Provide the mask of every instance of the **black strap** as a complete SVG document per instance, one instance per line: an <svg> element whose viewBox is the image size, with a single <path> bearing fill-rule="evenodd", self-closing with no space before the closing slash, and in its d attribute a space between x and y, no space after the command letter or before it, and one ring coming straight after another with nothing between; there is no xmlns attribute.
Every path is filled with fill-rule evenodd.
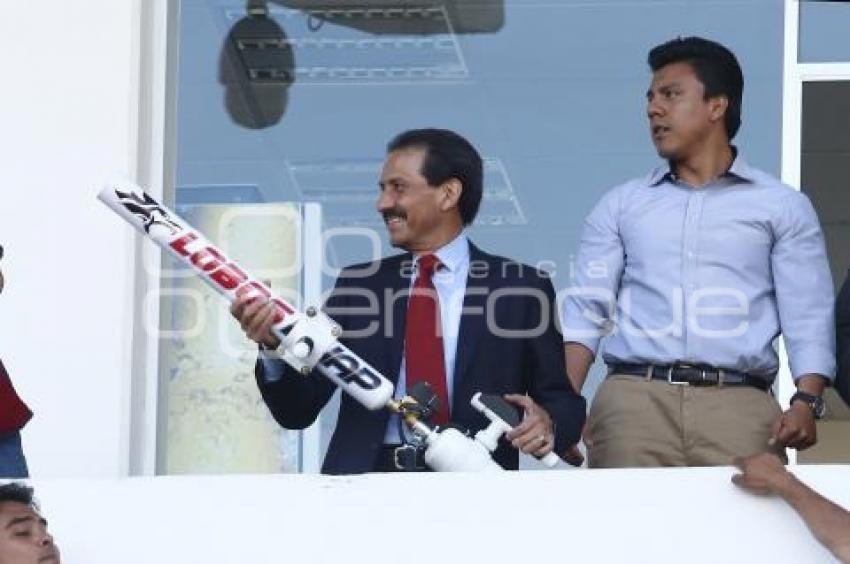
<svg viewBox="0 0 850 564"><path fill-rule="evenodd" d="M383 445L380 450L374 471L379 472L416 472L429 471L424 462L421 450L412 445Z"/></svg>
<svg viewBox="0 0 850 564"><path fill-rule="evenodd" d="M655 380L664 380L674 384L685 384L697 386L716 386L721 384L721 372L723 373L722 384L732 386L750 386L766 392L772 384L775 374L761 376L751 375L737 371L718 368L709 365L681 364L663 366L643 364L621 363L608 363L609 375L616 374L638 376L646 378L651 366L651 378Z"/></svg>

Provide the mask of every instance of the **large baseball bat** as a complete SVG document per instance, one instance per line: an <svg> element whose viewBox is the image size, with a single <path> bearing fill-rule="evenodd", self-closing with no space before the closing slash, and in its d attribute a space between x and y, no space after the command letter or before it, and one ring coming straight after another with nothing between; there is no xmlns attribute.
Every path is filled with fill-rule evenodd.
<svg viewBox="0 0 850 564"><path fill-rule="evenodd" d="M314 367L368 409L375 410L390 406L394 390L392 383L338 340L339 328L314 308L309 308L306 315L299 313L293 305L273 294L266 285L250 275L175 213L155 200L141 188L129 181L119 180L110 183L101 190L97 198L167 252L191 268L219 294L230 302L243 295L267 297L273 304L277 313L272 332L282 341L277 353L299 371L308 372Z"/></svg>

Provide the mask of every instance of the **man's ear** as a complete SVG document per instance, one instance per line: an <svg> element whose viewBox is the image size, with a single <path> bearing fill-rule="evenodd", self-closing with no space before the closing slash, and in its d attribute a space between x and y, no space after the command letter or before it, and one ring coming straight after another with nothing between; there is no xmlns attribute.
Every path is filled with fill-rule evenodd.
<svg viewBox="0 0 850 564"><path fill-rule="evenodd" d="M710 119L713 121L719 121L724 119L729 106L729 101L728 97L723 95L714 97L709 100L710 112Z"/></svg>
<svg viewBox="0 0 850 564"><path fill-rule="evenodd" d="M441 210L446 211L458 206L460 197L463 189L462 183L457 178L451 178L440 186L442 193L440 205Z"/></svg>

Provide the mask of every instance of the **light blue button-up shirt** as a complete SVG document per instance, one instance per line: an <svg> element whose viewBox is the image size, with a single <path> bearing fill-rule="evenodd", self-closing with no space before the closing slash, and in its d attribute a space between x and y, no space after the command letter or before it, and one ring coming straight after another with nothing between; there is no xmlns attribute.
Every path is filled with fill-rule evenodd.
<svg viewBox="0 0 850 564"><path fill-rule="evenodd" d="M469 244L467 236L463 233L434 253L440 261L441 266L434 274L432 279L439 299L447 390L450 406L453 398L453 390L454 370L459 329L470 263ZM267 381L278 381L283 376L284 364L277 360L264 358L264 374ZM391 414L384 442L388 444L397 444L403 442L400 436L400 417L396 414ZM404 355L402 355L401 367L394 397L399 400L406 394L406 373ZM417 271L415 266L410 284L411 288ZM418 266L418 257L415 264Z"/></svg>
<svg viewBox="0 0 850 564"><path fill-rule="evenodd" d="M793 378L812 373L832 377L835 369L833 307L833 289L822 232L809 198L737 157L729 171L698 189L676 179L668 167L660 167L646 177L630 181L607 192L586 219L572 282L560 309L564 341L581 343L595 353L603 336L610 334L602 352L605 362L640 363L666 365L676 362L703 363L746 373L772 375L779 367L774 341L781 331L784 335Z"/></svg>

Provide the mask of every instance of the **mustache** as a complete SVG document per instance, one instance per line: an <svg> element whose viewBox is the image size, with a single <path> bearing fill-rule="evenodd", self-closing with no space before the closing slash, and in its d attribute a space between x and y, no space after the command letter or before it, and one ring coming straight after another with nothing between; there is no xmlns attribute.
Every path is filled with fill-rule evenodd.
<svg viewBox="0 0 850 564"><path fill-rule="evenodd" d="M383 211L382 214L384 221L387 221L394 218L406 219L407 216L403 209L396 207L391 209Z"/></svg>

